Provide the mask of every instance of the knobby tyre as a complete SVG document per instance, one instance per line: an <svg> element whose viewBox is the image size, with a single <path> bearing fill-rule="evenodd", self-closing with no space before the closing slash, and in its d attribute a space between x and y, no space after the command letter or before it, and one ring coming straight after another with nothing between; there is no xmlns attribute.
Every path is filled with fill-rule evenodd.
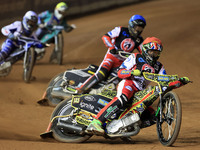
<svg viewBox="0 0 200 150"><path fill-rule="evenodd" d="M53 137L57 140L62 142L71 143L78 143L83 142L89 139L92 136L86 135L82 135L82 136L80 135L63 132L65 131L60 129L57 127L57 123L61 120L59 118L55 120L52 125L52 129L51 127L53 133ZM71 99L67 99L65 100L64 100L56 106L51 116L51 119L55 117L56 116L60 116L69 115L72 111L74 109L71 105Z"/></svg>
<svg viewBox="0 0 200 150"><path fill-rule="evenodd" d="M23 70L24 68L23 76L23 80L27 83L29 83L31 79L32 75L33 68L35 63L36 55L35 57L36 53L35 55L35 50L32 46L27 52L27 57L25 57L23 67L24 67Z"/></svg>
<svg viewBox="0 0 200 150"><path fill-rule="evenodd" d="M157 133L159 140L163 146L171 146L176 140L178 136L180 130L182 117L182 109L180 100L178 96L175 92L169 91L171 92L166 93L163 98L163 103L162 105L163 109L162 122L160 122L160 117L158 117L157 124Z"/></svg>
<svg viewBox="0 0 200 150"><path fill-rule="evenodd" d="M49 105L54 107L64 99L57 97L53 97L51 93L52 93L52 89L57 87L60 88L61 88L60 85L64 80L63 79L64 72L61 73L53 77L50 81L48 85L48 87L46 91L46 97L48 101L48 103Z"/></svg>
<svg viewBox="0 0 200 150"><path fill-rule="evenodd" d="M64 46L63 37L62 33L59 33L58 36L58 43L57 47L58 45L57 59L59 65L62 65L63 63L63 48Z"/></svg>

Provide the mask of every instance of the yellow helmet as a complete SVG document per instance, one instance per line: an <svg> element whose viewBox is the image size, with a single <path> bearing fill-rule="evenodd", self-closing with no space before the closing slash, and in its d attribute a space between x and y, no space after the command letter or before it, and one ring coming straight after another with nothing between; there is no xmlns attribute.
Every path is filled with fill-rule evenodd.
<svg viewBox="0 0 200 150"><path fill-rule="evenodd" d="M65 2L61 2L57 4L55 8L54 13L55 17L59 20L63 18L65 15L66 17L66 12L68 9L68 7L66 3Z"/></svg>

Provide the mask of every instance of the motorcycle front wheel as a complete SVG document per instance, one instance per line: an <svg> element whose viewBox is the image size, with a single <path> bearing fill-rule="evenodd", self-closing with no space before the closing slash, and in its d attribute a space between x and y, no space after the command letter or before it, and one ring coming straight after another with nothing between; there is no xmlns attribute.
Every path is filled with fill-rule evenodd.
<svg viewBox="0 0 200 150"><path fill-rule="evenodd" d="M83 142L87 140L92 136L90 135L80 135L71 133L67 133L56 125L63 119L61 118L59 118L55 120L54 119L51 129L53 133L53 137L57 140L61 142L72 143L78 143ZM72 112L74 108L71 105L71 99L67 99L65 100L64 100L56 106L51 116L51 119L55 117L56 116L64 116L68 115ZM72 122L75 116L73 117L66 118L68 117L62 118Z"/></svg>
<svg viewBox="0 0 200 150"><path fill-rule="evenodd" d="M180 130L182 117L182 109L180 100L178 96L175 92L169 91L171 92L166 93L163 98L162 101L162 121L160 120L160 116L158 116L157 123L157 133L159 140L163 146L171 146L176 140L178 136Z"/></svg>
<svg viewBox="0 0 200 150"><path fill-rule="evenodd" d="M35 58L36 60L35 55L35 50L32 46L27 52L25 55L24 59L23 68L24 72L23 70L23 80L27 83L29 83L31 79L32 75L33 68L35 63Z"/></svg>
<svg viewBox="0 0 200 150"><path fill-rule="evenodd" d="M55 63L61 65L63 64L63 48L64 46L63 37L62 33L59 33L56 38L57 38L57 42L55 42L55 47L50 57L50 61L51 63Z"/></svg>

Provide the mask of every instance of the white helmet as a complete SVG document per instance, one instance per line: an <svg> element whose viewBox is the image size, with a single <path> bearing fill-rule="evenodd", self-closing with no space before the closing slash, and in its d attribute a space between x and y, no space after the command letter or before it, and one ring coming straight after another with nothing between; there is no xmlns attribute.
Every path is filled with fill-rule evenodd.
<svg viewBox="0 0 200 150"><path fill-rule="evenodd" d="M36 13L32 11L28 11L28 13L27 11L23 18L23 21L22 22L25 29L29 31L33 31L35 28L37 24L38 18L37 14Z"/></svg>
<svg viewBox="0 0 200 150"><path fill-rule="evenodd" d="M59 20L66 16L66 12L68 8L67 4L63 2L61 2L57 4L55 8L54 13L55 17Z"/></svg>

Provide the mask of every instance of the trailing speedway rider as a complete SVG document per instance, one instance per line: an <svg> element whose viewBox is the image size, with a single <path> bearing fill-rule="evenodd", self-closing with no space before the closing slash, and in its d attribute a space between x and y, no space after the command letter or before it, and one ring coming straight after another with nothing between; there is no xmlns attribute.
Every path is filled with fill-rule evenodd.
<svg viewBox="0 0 200 150"><path fill-rule="evenodd" d="M133 52L134 49L137 49L140 53L141 51L141 45L140 45L143 41L143 39L141 35L146 25L146 21L144 17L140 15L133 15L130 19L128 23L128 27L124 27L120 26L116 27L112 30L105 34L102 38L102 39L108 50L103 60L95 74L86 80L80 87L76 88L78 94L79 93L83 93L93 86L95 84L103 80L107 77L109 72L112 68L119 67L125 59L125 58L120 57L117 51L118 50L122 50L126 52Z"/></svg>
<svg viewBox="0 0 200 150"><path fill-rule="evenodd" d="M54 43L54 35L53 31L51 34L49 31L49 29L54 28L52 27L56 25L63 26L65 31L66 32L70 32L77 27L74 24L70 25L67 23L66 14L67 16L68 6L65 2L61 2L57 4L54 10L54 12L47 10L43 12L38 15L38 25L39 27L36 32L36 35L41 42L46 43ZM55 62L54 58L50 58L50 62L53 63ZM44 48L42 53L41 51L41 54L45 52ZM52 53L53 55L53 52Z"/></svg>
<svg viewBox="0 0 200 150"><path fill-rule="evenodd" d="M47 10L43 12L38 15L38 25L39 27L37 31L36 30L36 34L38 38L39 39L40 39L46 35L47 35L48 31L47 32L46 27L53 27L55 25L59 25L63 26L66 32L69 32L73 30L73 29L77 27L73 24L71 25L67 24L67 20L66 17L68 9L68 5L66 3L62 2L61 2L57 4L54 10L54 12ZM50 41L48 40L52 40L52 38L50 39L47 37L45 37L43 42L45 43Z"/></svg>
<svg viewBox="0 0 200 150"><path fill-rule="evenodd" d="M29 11L25 13L25 14L22 21L16 21L11 24L6 26L1 29L1 31L3 35L8 37L4 42L2 45L0 53L0 70L4 69L4 66L6 66L6 64L4 61L15 49L19 48L19 43L18 38L20 35L37 39L37 38L34 33L34 30L37 29L37 24L38 18L37 14L33 11ZM36 45L37 48L41 48L45 47L41 44Z"/></svg>
<svg viewBox="0 0 200 150"><path fill-rule="evenodd" d="M158 60L162 51L163 47L161 42L158 38L154 37L149 37L144 40L142 47L142 54L136 53L134 53L127 58L122 64L118 73L119 78L124 79L118 84L117 94L104 108L100 110L96 117L91 123L86 130L90 133L99 134L101 135L104 134L104 130L102 126L105 122L107 120L120 109L124 107L126 103L130 100L134 93L145 89L150 82L151 81L145 80L146 79L142 76L142 72L147 72L159 74L163 75L167 74L163 66ZM135 114L135 122L139 121L141 113L144 111L147 106L143 105L138 105ZM173 82L169 85L179 87L183 85L189 81L190 80L186 77L183 77L178 81Z"/></svg>

